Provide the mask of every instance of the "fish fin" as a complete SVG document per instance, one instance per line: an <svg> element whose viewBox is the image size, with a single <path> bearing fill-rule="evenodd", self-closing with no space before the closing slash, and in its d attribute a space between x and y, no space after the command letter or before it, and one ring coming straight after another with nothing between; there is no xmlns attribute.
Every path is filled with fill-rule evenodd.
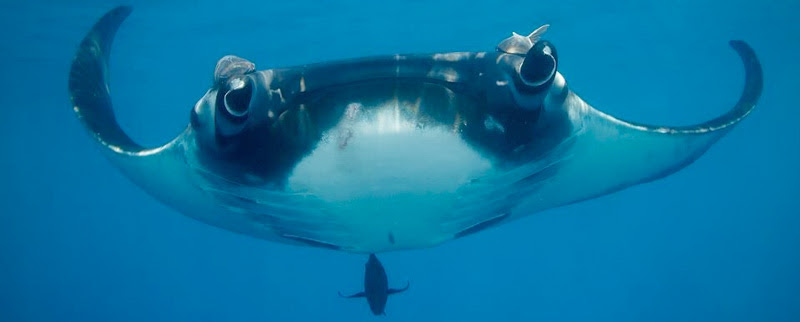
<svg viewBox="0 0 800 322"><path fill-rule="evenodd" d="M407 284L404 288L400 289L390 289L388 290L388 294L390 295L398 293L400 293L407 290L410 286L410 282L407 282Z"/></svg>
<svg viewBox="0 0 800 322"><path fill-rule="evenodd" d="M353 298L366 297L365 292L362 291L351 295L345 295L340 292L338 292L339 296L345 298Z"/></svg>
<svg viewBox="0 0 800 322"><path fill-rule="evenodd" d="M546 32L550 25L548 24L544 24L532 32L527 36L531 41L534 44L539 41L542 35Z"/></svg>

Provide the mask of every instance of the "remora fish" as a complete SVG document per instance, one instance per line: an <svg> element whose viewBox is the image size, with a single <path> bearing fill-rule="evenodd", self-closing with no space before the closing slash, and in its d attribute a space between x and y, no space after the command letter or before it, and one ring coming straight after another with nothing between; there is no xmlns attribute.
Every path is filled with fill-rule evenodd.
<svg viewBox="0 0 800 322"><path fill-rule="evenodd" d="M339 296L350 298L356 298L365 297L371 310L374 315L385 315L385 308L389 295L400 293L407 290L410 286L409 282L403 289L393 289L388 287L388 279L384 268L381 263L374 254L370 254L369 258L365 266L364 291L347 296L343 295L340 291Z"/></svg>

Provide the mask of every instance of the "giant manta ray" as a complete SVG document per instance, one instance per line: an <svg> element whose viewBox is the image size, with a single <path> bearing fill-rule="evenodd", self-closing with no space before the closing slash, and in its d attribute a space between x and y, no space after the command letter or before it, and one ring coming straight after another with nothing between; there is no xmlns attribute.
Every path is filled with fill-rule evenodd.
<svg viewBox="0 0 800 322"><path fill-rule="evenodd" d="M516 34L500 43L494 51L380 56L258 71L252 62L233 56L222 57L214 71L213 84L191 110L190 125L176 138L161 147L141 147L125 134L114 118L108 84L108 59L113 36L132 8L119 6L102 17L82 40L70 70L69 90L75 113L112 161L127 177L162 202L191 217L228 230L268 240L362 253L429 247L550 208L571 204L665 177L690 164L753 110L762 90L762 70L753 50L741 40L729 43L745 64L745 87L738 102L728 113L701 124L681 127L651 126L620 120L595 109L570 90L558 69L558 56L553 44L541 39L547 25L526 36Z"/></svg>

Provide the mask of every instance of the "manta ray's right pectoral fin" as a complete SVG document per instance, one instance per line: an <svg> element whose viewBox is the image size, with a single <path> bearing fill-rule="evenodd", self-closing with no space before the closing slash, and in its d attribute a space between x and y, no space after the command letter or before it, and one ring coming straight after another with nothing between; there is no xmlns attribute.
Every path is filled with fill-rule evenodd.
<svg viewBox="0 0 800 322"><path fill-rule="evenodd" d="M365 292L362 291L351 295L345 295L340 292L338 292L339 296L345 298L357 298L364 297L366 296Z"/></svg>
<svg viewBox="0 0 800 322"><path fill-rule="evenodd" d="M408 290L408 289L410 286L410 282L407 282L407 284L404 288L398 289L389 289L388 292L389 295L403 292L404 291Z"/></svg>
<svg viewBox="0 0 800 322"><path fill-rule="evenodd" d="M638 184L660 179L685 167L697 159L753 110L762 92L763 82L762 68L753 49L743 41L731 41L730 45L740 57L744 67L744 86L738 101L730 110L711 120L690 126L654 126L625 121L606 114L592 107L570 90L563 103L564 110L570 112L575 130L570 139L574 142L570 147L563 160L556 164L554 175L542 179L547 184L527 184L519 188L521 192L537 196L528 202L517 205L516 212L524 214L556 206L565 205L600 196Z"/></svg>

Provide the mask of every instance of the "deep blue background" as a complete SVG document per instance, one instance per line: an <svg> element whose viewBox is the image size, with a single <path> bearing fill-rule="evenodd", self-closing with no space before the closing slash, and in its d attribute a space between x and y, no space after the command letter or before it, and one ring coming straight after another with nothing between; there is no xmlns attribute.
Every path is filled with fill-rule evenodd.
<svg viewBox="0 0 800 322"><path fill-rule="evenodd" d="M238 54L265 68L375 54L491 49L513 31L525 34L545 22L552 25L546 37L559 48L561 70L574 90L598 108L616 116L637 121L676 125L702 121L725 111L737 100L743 79L741 63L726 42L731 39L748 40L764 63L765 91L757 110L695 164L665 179L577 205L556 209L434 248L382 254L392 284L412 283L409 292L390 298L387 321L800 321L800 111L796 97L800 89L798 1L696 1L438 1L251 1L150 1L134 3L135 11L117 35L112 58L112 89L119 122L135 139L150 146L166 142L187 125L190 108L209 85L214 64L223 54ZM125 179L101 155L71 111L66 90L67 71L76 46L95 20L117 3L102 1L3 1L0 5L0 250L0 321L209 321L232 320L291 321L374 321L363 301L340 299L335 292L359 290L366 256L273 244L221 230L189 219L160 204Z"/></svg>

